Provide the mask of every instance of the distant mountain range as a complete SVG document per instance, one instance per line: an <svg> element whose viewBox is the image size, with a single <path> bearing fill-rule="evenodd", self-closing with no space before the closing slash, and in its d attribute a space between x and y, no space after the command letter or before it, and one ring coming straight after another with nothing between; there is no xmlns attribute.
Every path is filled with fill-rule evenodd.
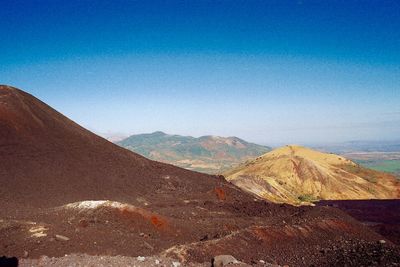
<svg viewBox="0 0 400 267"><path fill-rule="evenodd" d="M154 160L172 164L184 168L201 172L210 173L219 173L245 161L259 156L271 150L271 148L247 142L239 138L235 137L204 136L197 138L189 136L171 135L159 131L155 133L134 135L116 143L121 146L144 156Z"/></svg>
<svg viewBox="0 0 400 267"><path fill-rule="evenodd" d="M324 145L312 146L312 148L322 151L327 151L332 152L338 154L343 154L357 152L400 152L400 140L394 140L390 141L351 141L339 143L335 143L329 144Z"/></svg>
<svg viewBox="0 0 400 267"><path fill-rule="evenodd" d="M400 183L393 175L365 168L341 156L323 153L299 146L286 146L272 151L224 174L225 178L244 190L274 202L281 202L293 204L299 204L321 200L370 199L388 199L400 197Z"/></svg>

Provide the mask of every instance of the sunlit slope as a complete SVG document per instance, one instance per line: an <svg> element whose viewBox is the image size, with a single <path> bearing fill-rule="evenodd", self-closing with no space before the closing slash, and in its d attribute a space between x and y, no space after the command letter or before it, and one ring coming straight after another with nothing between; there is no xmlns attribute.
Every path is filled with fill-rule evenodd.
<svg viewBox="0 0 400 267"><path fill-rule="evenodd" d="M259 157L252 161L247 162L241 166L225 173L225 178L245 190L271 201L298 204L302 202L309 202L320 199L386 199L399 198L400 193L399 182L392 175L364 168L345 158L337 155L323 153L299 146L291 145L274 150Z"/></svg>

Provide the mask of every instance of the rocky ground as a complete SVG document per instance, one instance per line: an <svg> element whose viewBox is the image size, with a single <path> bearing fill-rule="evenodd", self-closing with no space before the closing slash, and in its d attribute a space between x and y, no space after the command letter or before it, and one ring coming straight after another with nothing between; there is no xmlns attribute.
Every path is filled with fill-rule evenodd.
<svg viewBox="0 0 400 267"><path fill-rule="evenodd" d="M63 267L93 266L102 267L118 267L122 266L131 267L135 266L152 267L179 267L184 266L179 261L169 258L153 256L149 257L144 257L140 256L136 257L116 256L97 256L78 254L73 254L69 255L66 255L62 257L51 257L43 256L37 259L22 259L19 266L24 267L56 266ZM197 264L185 264L185 266L196 267L211 266L211 263L205 264Z"/></svg>
<svg viewBox="0 0 400 267"><path fill-rule="evenodd" d="M37 259L19 259L19 266L34 267L46 266L73 267L86 266L111 267L116 266L171 267L178 267L182 266L195 267L212 267L234 266L241 267L252 266L281 267L281 265L269 263L264 260L252 261L248 263L239 261L230 255L223 255L217 256L207 262L200 263L188 262L182 262L176 259L165 257L159 255L130 257L124 256L96 256L84 254L72 254L59 257L52 257L42 256ZM307 266L355 266L359 267L364 266L400 266L400 255L398 249L394 249L384 241L381 240L374 243L348 243L345 247L337 243L328 248L321 249L317 252L323 255L329 255L325 261L314 263L304 252L303 261L308 262ZM293 267L299 265L289 265Z"/></svg>
<svg viewBox="0 0 400 267"><path fill-rule="evenodd" d="M20 219L0 220L1 245L3 253L8 256L17 256L25 266L46 266L50 265L73 266L99 266L103 264L124 264L135 266L153 266L157 259L166 266L172 266L173 262L182 266L210 266L212 258L217 255L228 254L232 255L241 262L252 265L269 266L273 265L280 266L381 266L400 266L400 248L338 210L330 207L299 207L281 206L260 201L245 203L206 202L184 203L178 206L163 205L149 206L149 210L111 201L92 201L75 203L29 215L29 220ZM99 255L94 257L84 255Z"/></svg>
<svg viewBox="0 0 400 267"><path fill-rule="evenodd" d="M362 223L394 243L400 246L400 200L349 200L341 201L330 200L328 201L321 201L316 204L320 206L331 206L340 209L353 217Z"/></svg>
<svg viewBox="0 0 400 267"><path fill-rule="evenodd" d="M269 264L262 260L257 263L251 265L238 261L232 255L220 255L205 263L182 263L174 259L158 256L143 257L143 256L134 257L118 256L95 256L83 254L74 254L70 255L66 255L62 257L51 257L43 256L38 259L23 259L19 261L19 267L39 267L44 266L73 267L93 266L100 267L118 267L122 266L131 267L179 267L183 266L190 267L221 267L225 266L238 267L260 266L271 267L280 267L279 265Z"/></svg>

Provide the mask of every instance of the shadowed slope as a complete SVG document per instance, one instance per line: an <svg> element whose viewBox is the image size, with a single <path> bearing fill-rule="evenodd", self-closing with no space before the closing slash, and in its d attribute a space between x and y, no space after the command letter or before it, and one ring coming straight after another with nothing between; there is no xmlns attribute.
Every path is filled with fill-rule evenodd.
<svg viewBox="0 0 400 267"><path fill-rule="evenodd" d="M298 146L287 146L272 151L235 169L230 171L225 174L228 180L245 190L253 193L266 199L276 202L296 203L305 202L321 199L382 199L399 198L400 194L399 182L392 175L364 168L345 158L332 154L326 154L302 147Z"/></svg>

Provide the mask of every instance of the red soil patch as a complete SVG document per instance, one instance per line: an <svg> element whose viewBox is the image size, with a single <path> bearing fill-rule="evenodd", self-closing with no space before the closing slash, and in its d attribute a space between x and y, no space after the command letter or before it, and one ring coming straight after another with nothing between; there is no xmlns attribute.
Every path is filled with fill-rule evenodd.
<svg viewBox="0 0 400 267"><path fill-rule="evenodd" d="M133 220L137 220L139 216L140 217L143 218L151 223L151 225L160 230L167 227L167 220L158 215L144 209L131 206L127 206L122 208L118 209L122 216L129 219Z"/></svg>
<svg viewBox="0 0 400 267"><path fill-rule="evenodd" d="M343 221L335 219L325 219L325 220L318 222L317 225L323 229L329 230L338 229L339 229L346 232L352 232L356 230L356 229L349 224Z"/></svg>
<svg viewBox="0 0 400 267"><path fill-rule="evenodd" d="M215 193L216 193L218 199L221 200L226 200L226 194L224 190L220 187L216 187L215 189Z"/></svg>
<svg viewBox="0 0 400 267"><path fill-rule="evenodd" d="M253 230L255 236L264 241L274 242L279 241L283 241L285 242L289 240L296 239L300 239L308 236L309 235L308 231L304 228L297 228L290 226L286 226L282 228L258 228L258 227Z"/></svg>
<svg viewBox="0 0 400 267"><path fill-rule="evenodd" d="M162 228L166 226L166 222L165 220L153 215L154 216L151 216L150 220L153 225L157 228Z"/></svg>
<svg viewBox="0 0 400 267"><path fill-rule="evenodd" d="M136 207L132 206L128 206L121 209L119 209L119 210L122 215L130 220L137 220L138 218L145 219L146 222L148 222L154 227L158 230L166 230L170 227L168 227L168 223L166 219L159 215L141 208Z"/></svg>

